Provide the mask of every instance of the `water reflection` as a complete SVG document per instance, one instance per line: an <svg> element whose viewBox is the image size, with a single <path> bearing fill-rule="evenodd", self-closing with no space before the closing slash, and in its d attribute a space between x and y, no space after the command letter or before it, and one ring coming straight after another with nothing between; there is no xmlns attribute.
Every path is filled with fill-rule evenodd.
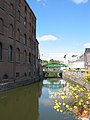
<svg viewBox="0 0 90 120"><path fill-rule="evenodd" d="M63 80L57 79L47 79L46 81L45 79L43 83L42 94L39 101L40 104L39 105L40 110L39 108L40 115L39 116L39 120L49 120L47 119L54 120L75 120L75 117L74 119L73 115L70 114L66 112L67 113L62 113L58 112L53 108L55 97L56 96L52 97L50 96L50 92L53 93L55 93L59 90L64 90L65 82Z"/></svg>
<svg viewBox="0 0 90 120"><path fill-rule="evenodd" d="M90 91L89 91L86 93L86 91L82 92L79 91L85 90L79 86L76 87L79 87L78 90L77 90L75 85L72 85L72 83L68 83L65 81L61 79L48 79L41 82L37 83L15 89L3 92L0 93L0 118L3 120L75 120L75 116L72 115L75 115L71 112L71 113L66 110L63 112L58 112L59 109L53 109L60 105L57 104L61 104L58 102L62 102L63 104L61 105L65 105L69 108L66 104L65 102L69 102L71 106L72 99L73 101L73 103L77 104L78 102L75 103L75 101L77 96L74 97L74 100L73 98L73 94L77 93L76 92L83 96L83 92L85 97L86 94L86 98L86 99L90 97ZM63 109L62 110L66 109L62 106L59 106ZM88 100L87 101L90 105L90 100ZM66 97L66 99L63 98ZM83 99L82 97L81 101ZM71 110L71 108L69 109Z"/></svg>
<svg viewBox="0 0 90 120"><path fill-rule="evenodd" d="M78 107L79 111L82 107L83 108L84 104L88 108L90 103L90 91L83 87L79 85L73 83L69 83L61 79L62 80L48 79L44 81L43 84L42 96L40 98L40 113L39 120L45 120L49 119L56 120L74 120L78 118L80 118L82 120L82 116L76 116L76 113L74 112L74 108ZM85 115L89 117L88 112L90 111L88 111L87 110L87 115ZM90 119L85 117L85 119L89 120ZM88 110L90 109L90 108L88 109Z"/></svg>
<svg viewBox="0 0 90 120"><path fill-rule="evenodd" d="M38 120L39 112L39 97L41 96L42 92L42 83L35 83L37 84L32 84L32 85L19 88L4 92L0 93L0 119L5 120Z"/></svg>

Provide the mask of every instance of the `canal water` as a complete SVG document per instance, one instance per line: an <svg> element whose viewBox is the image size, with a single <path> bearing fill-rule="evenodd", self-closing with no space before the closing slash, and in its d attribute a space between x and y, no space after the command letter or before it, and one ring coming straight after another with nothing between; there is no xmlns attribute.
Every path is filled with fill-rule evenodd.
<svg viewBox="0 0 90 120"><path fill-rule="evenodd" d="M54 95L53 94L53 93L58 91L59 90L63 91L64 89L65 91L65 86L66 82L62 80L58 79L46 79L48 80L44 80L38 83L33 84L26 86L21 87L6 91L0 93L0 119L3 120L75 120L73 113L69 113L68 111L64 112L59 112L55 109L54 108L54 103L56 98L59 99L59 97ZM69 91L70 90L67 90L67 95Z"/></svg>

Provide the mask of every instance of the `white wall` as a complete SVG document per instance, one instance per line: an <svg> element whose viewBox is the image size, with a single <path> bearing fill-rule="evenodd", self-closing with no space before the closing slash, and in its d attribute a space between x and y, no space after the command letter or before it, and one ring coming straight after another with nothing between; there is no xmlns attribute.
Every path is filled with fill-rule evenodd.
<svg viewBox="0 0 90 120"><path fill-rule="evenodd" d="M85 68L84 65L84 61L78 61L80 62L75 62L72 64L72 68Z"/></svg>

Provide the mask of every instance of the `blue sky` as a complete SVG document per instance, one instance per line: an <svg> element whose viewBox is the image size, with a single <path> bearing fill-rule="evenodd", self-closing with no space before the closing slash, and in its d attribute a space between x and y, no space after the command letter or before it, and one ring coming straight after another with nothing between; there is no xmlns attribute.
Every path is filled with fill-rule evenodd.
<svg viewBox="0 0 90 120"><path fill-rule="evenodd" d="M51 57L53 57L57 59L59 59L60 58L56 56L60 56L61 53L62 55L62 56L67 53L79 53L83 54L85 50L86 47L90 47L90 0L27 0L28 3L34 12L36 16L37 20L37 26L36 30L37 34L37 38L39 42L41 57L43 59L51 59Z"/></svg>

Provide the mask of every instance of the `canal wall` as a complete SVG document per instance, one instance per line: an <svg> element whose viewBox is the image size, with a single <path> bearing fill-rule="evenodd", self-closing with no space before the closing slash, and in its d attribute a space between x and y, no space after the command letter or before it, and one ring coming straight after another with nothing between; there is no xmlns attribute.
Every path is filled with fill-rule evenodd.
<svg viewBox="0 0 90 120"><path fill-rule="evenodd" d="M44 79L43 78L42 76L36 76L38 77L32 79L28 79L24 80L26 79L22 80L18 80L9 82L6 82L0 83L0 91L4 91L8 90L19 87L28 85L34 83L38 82Z"/></svg>
<svg viewBox="0 0 90 120"><path fill-rule="evenodd" d="M85 87L86 88L90 90L90 83L85 83L84 77L85 79L86 73L85 72L81 73L83 72L75 72L67 71L63 71L63 79L69 81L71 81L75 83L80 84L80 85Z"/></svg>

